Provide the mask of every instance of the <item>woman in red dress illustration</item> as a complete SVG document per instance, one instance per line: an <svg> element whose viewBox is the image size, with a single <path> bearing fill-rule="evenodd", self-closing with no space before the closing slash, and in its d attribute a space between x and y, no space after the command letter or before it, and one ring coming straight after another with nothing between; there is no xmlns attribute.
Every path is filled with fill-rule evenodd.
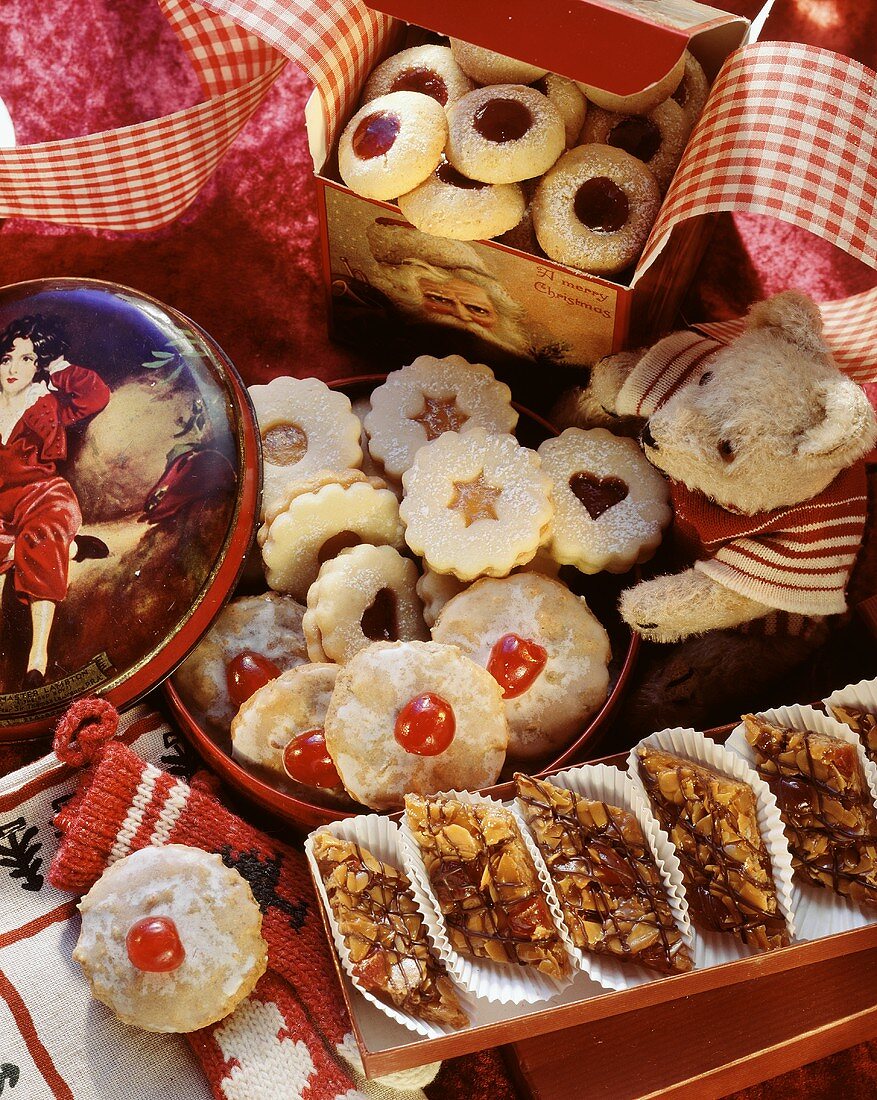
<svg viewBox="0 0 877 1100"><path fill-rule="evenodd" d="M18 598L29 605L32 631L24 688L43 686L48 663L48 646L57 604L66 598L70 560L106 556L106 546L95 537L78 535L82 520L78 500L69 482L58 473L58 465L67 458L67 428L101 412L110 400L110 390L95 371L70 364L65 357L68 346L56 319L35 315L13 320L0 336L0 601L9 575Z"/></svg>

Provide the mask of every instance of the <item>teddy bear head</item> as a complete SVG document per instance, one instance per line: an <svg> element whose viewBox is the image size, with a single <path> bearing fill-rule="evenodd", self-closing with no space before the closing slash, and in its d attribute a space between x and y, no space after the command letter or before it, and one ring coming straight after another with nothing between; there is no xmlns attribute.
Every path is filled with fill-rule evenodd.
<svg viewBox="0 0 877 1100"><path fill-rule="evenodd" d="M641 437L649 461L691 490L700 491L729 510L750 515L802 502L822 492L841 471L868 453L877 439L877 418L862 389L838 370L823 340L821 316L813 301L798 292L787 291L756 305L748 315L744 334L705 362L698 376L678 391L648 420Z"/></svg>

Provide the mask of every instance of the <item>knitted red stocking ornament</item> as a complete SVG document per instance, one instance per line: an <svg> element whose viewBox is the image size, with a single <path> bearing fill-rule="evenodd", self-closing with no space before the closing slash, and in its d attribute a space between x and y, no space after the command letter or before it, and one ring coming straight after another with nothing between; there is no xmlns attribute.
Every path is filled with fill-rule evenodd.
<svg viewBox="0 0 877 1100"><path fill-rule="evenodd" d="M91 703L93 714L76 715L80 726L75 741L62 722L55 748L61 758L80 765L92 759L92 767L83 774L76 797L66 804L56 823L64 833L49 876L55 887L78 894L86 893L110 863L149 844L182 843L220 854L226 864L237 869L249 882L262 911L270 968L249 998L229 1018L187 1037L218 1099L276 1100L280 1095L301 1096L309 1100L333 1100L356 1088L347 1066L336 1050L349 1026L303 855L244 823L210 795L143 762L130 748L117 742L98 747L115 726L110 707Z"/></svg>

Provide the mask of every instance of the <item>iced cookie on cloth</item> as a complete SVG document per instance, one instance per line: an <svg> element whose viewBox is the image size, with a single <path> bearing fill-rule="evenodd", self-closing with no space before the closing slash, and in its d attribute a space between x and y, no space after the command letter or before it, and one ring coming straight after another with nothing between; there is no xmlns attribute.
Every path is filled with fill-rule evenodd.
<svg viewBox="0 0 877 1100"><path fill-rule="evenodd" d="M250 993L267 966L267 946L261 934L262 915L248 883L237 871L224 865L220 856L183 845L143 848L111 865L79 903L83 926L72 958L81 965L95 998L108 1006L122 1022L153 1032L191 1032L226 1017Z"/></svg>

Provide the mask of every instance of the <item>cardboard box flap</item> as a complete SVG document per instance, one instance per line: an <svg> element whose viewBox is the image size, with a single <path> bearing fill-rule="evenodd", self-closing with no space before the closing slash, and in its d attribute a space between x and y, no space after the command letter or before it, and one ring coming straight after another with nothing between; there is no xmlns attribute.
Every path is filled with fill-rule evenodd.
<svg viewBox="0 0 877 1100"><path fill-rule="evenodd" d="M636 93L657 82L674 66L692 37L717 26L734 27L740 44L749 21L690 0L543 0L535 7L531 0L503 0L501 7L483 0L410 0L371 0L369 6L390 16L524 60L579 81L622 95Z"/></svg>

